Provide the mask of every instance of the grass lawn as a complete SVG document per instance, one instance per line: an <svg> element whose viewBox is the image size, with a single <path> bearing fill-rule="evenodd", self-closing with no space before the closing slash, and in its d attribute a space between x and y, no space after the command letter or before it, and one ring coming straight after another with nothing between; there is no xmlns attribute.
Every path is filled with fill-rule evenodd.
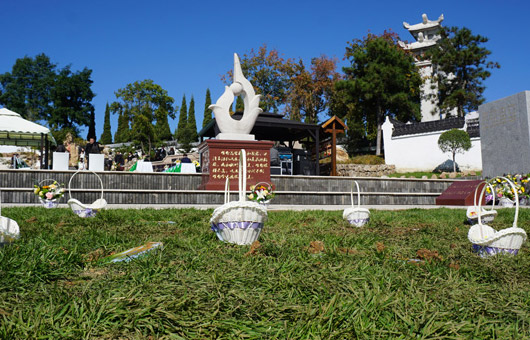
<svg viewBox="0 0 530 340"><path fill-rule="evenodd" d="M236 246L221 243L209 229L208 221L212 211L186 210L106 210L93 219L80 219L67 209L47 209L39 208L2 208L2 214L18 221L22 232L21 238L13 244L0 249L0 339L11 339L300 339L409 338L422 339L530 339L530 253L527 241L517 256L504 256L482 259L471 253L463 210L440 209L436 210L373 211L371 223L362 228L350 227L342 218L342 212L272 212L260 238L261 246L251 251L249 246ZM101 257L139 245L149 241L162 241L164 249L127 263L102 264ZM493 227L502 228L510 226L513 220L513 210L501 209ZM522 209L519 226L530 232L530 209Z"/></svg>

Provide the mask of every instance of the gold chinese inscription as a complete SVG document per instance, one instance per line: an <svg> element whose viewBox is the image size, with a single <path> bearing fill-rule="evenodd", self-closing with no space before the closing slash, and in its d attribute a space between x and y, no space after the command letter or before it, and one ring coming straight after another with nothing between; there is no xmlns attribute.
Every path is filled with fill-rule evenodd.
<svg viewBox="0 0 530 340"><path fill-rule="evenodd" d="M232 179L237 179L239 172L239 150L223 150L210 157L210 177L214 179L220 179L222 180L227 178ZM270 160L269 151L247 151L247 179L252 179L264 176L270 172L269 168Z"/></svg>

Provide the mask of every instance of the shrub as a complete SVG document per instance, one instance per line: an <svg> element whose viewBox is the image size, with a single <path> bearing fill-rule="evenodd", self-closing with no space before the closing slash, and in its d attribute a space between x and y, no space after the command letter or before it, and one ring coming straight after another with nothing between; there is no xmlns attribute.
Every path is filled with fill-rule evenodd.
<svg viewBox="0 0 530 340"><path fill-rule="evenodd" d="M383 157L374 155L359 155L361 156L356 156L349 159L350 160L344 161L339 162L337 163L344 164L357 164L372 165L376 165L385 164L385 161Z"/></svg>

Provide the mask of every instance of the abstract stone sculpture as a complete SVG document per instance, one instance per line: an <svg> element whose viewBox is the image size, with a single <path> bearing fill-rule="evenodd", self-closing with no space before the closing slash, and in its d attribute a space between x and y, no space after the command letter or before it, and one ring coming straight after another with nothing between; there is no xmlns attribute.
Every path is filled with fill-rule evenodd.
<svg viewBox="0 0 530 340"><path fill-rule="evenodd" d="M255 140L255 136L250 134L258 116L263 111L259 106L260 95L256 95L250 82L244 77L238 56L234 52L234 69L233 78L234 82L229 86L225 86L225 91L221 97L220 96L216 103L208 107L213 110L216 122L221 132L216 137L216 139L233 140ZM233 99L240 94L244 103L244 111L241 120L236 120L231 117L229 110L235 100Z"/></svg>

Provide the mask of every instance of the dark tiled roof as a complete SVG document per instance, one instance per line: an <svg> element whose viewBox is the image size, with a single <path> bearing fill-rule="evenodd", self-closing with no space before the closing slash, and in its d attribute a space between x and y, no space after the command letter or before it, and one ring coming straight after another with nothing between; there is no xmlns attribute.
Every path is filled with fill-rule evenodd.
<svg viewBox="0 0 530 340"><path fill-rule="evenodd" d="M465 121L465 117L453 117L444 119L433 121L408 124L395 124L394 120L394 127L392 135L394 137L408 135L420 134L439 131L444 131L452 129L457 128L461 129L464 125Z"/></svg>
<svg viewBox="0 0 530 340"><path fill-rule="evenodd" d="M390 121L394 126L392 136L394 137L399 136L419 134L440 131L446 131L455 128L461 129L464 126L465 118L461 117L452 117L441 120L408 124L403 123L391 118ZM467 132L471 138L480 137L479 118L467 120Z"/></svg>

